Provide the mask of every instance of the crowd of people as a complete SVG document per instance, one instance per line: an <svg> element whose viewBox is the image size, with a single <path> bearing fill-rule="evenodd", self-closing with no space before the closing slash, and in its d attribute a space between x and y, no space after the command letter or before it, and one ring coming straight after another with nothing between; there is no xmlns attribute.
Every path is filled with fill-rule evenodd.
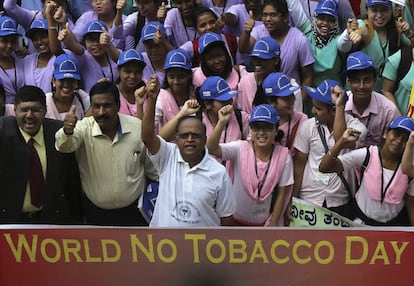
<svg viewBox="0 0 414 286"><path fill-rule="evenodd" d="M0 215L0 223L76 224L165 227L248 226L289 226L292 197L297 197L362 224L414 226L414 120L409 116L410 96L414 80L414 2L401 7L388 0L318 0L308 1L286 0L93 0L89 1L39 0L39 11L18 0L4 0L0 20ZM153 183L158 187L155 206L148 215L142 209L142 197ZM361 15L360 6L365 6L366 15Z"/></svg>

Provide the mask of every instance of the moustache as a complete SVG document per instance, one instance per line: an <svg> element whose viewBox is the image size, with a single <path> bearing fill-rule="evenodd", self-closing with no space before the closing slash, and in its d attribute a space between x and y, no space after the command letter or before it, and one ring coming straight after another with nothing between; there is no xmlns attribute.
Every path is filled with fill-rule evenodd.
<svg viewBox="0 0 414 286"><path fill-rule="evenodd" d="M99 116L94 118L96 119L94 120L98 121L105 120L109 119L109 116Z"/></svg>

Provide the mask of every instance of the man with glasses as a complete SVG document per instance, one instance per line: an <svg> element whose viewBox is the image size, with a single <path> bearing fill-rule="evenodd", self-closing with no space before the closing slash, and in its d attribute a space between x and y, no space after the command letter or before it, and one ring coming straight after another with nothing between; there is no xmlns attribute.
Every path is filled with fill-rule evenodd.
<svg viewBox="0 0 414 286"><path fill-rule="evenodd" d="M357 141L357 147L363 147L372 145L377 146L381 144L385 132L390 123L400 114L395 104L383 95L373 90L376 82L376 69L372 58L365 54L359 51L350 54L347 59L346 79L350 89L347 93L349 99L345 106L345 112L356 118L366 126L368 132L366 138Z"/></svg>
<svg viewBox="0 0 414 286"><path fill-rule="evenodd" d="M62 126L62 122L45 118L46 110L46 98L44 93L40 88L33 86L23 86L16 94L14 106L16 117L0 117L0 223L43 223L52 224L77 223L81 221L81 190L78 165L73 153L65 154L57 152L54 147L55 141L54 133Z"/></svg>
<svg viewBox="0 0 414 286"><path fill-rule="evenodd" d="M192 116L185 116L179 119L176 126L176 144L167 142L154 132L155 105L160 87L156 76L152 76L146 88L148 97L142 125L142 139L147 147L150 158L160 175L160 181L157 201L150 226L159 227L200 227L224 225L233 225L233 219L232 215L235 210L235 202L232 191L232 184L225 167L208 154L206 147L206 128L199 118Z"/></svg>

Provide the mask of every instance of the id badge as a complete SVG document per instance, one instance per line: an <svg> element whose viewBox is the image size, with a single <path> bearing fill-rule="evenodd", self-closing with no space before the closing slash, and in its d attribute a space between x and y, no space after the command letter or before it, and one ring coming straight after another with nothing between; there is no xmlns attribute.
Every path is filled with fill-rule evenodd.
<svg viewBox="0 0 414 286"><path fill-rule="evenodd" d="M330 176L328 175L330 174L326 174L319 172L317 172L315 176L315 181L320 183L326 186L328 185Z"/></svg>
<svg viewBox="0 0 414 286"><path fill-rule="evenodd" d="M262 213L266 211L266 209L265 204L261 202L259 202L255 203L252 207L253 214L254 213Z"/></svg>

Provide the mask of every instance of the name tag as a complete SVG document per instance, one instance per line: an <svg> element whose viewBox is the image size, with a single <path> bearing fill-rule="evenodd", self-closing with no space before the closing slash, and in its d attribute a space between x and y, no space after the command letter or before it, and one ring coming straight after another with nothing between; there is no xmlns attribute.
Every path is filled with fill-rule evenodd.
<svg viewBox="0 0 414 286"><path fill-rule="evenodd" d="M266 208L264 203L260 202L257 203L252 206L252 209L253 213L262 213L266 211Z"/></svg>

